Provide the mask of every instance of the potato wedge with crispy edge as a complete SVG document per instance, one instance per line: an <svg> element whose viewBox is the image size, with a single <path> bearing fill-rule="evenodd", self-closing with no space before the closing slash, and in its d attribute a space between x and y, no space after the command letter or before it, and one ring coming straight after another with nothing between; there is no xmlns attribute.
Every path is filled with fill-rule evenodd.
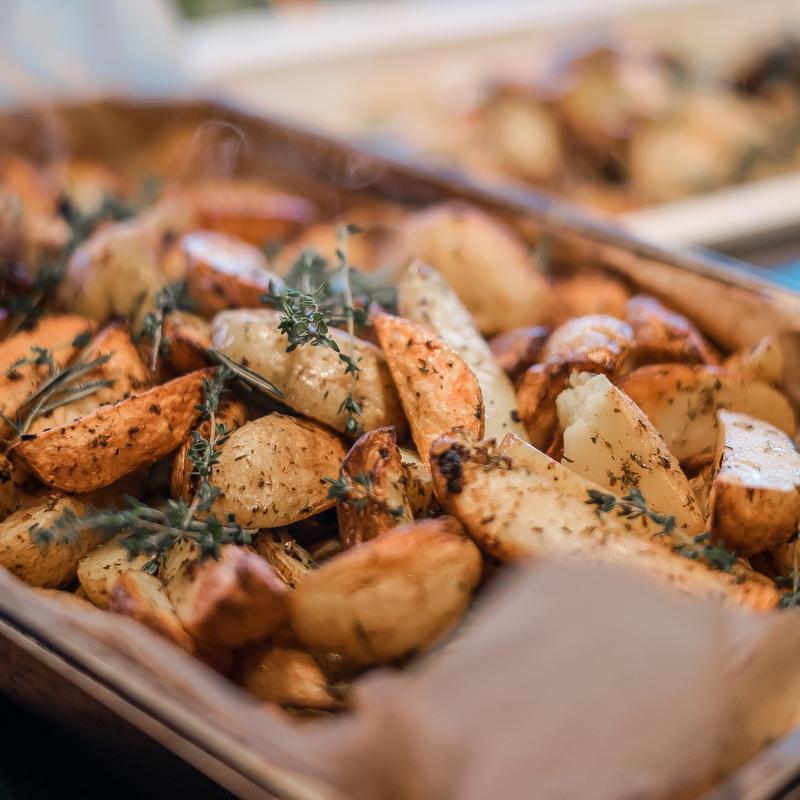
<svg viewBox="0 0 800 800"><path fill-rule="evenodd" d="M102 540L101 536L87 532L74 542L60 542L36 543L30 529L35 525L42 529L48 528L68 511L80 516L88 513L89 507L75 498L54 496L42 500L37 504L21 508L10 515L0 526L0 566L4 566L17 576L33 586L51 588L58 588L74 580L80 558Z"/></svg>
<svg viewBox="0 0 800 800"><path fill-rule="evenodd" d="M183 236L180 246L187 263L186 281L187 291L201 314L208 316L230 308L252 308L261 306L260 298L273 286L278 294L283 286L282 279L268 270L268 261L260 249L244 241L214 231L196 231Z"/></svg>
<svg viewBox="0 0 800 800"><path fill-rule="evenodd" d="M439 338L431 334L419 325L402 318L383 313L372 314L372 320L409 422L413 439L423 462L428 464L430 444L436 439L457 427L479 438L484 434L484 405L480 386L476 376L460 356Z"/></svg>
<svg viewBox="0 0 800 800"><path fill-rule="evenodd" d="M360 503L354 503L343 500L336 505L340 537L345 547L351 547L374 538L400 524L412 522L413 518L406 492L405 478L394 429L386 427L365 433L352 446L342 464L339 477L348 481L359 494ZM368 481L367 487L358 481Z"/></svg>
<svg viewBox="0 0 800 800"><path fill-rule="evenodd" d="M614 317L600 314L574 318L556 328L549 337L542 351L542 361L549 363L568 364L572 369L616 375L624 370L626 359L634 344L632 329L628 324Z"/></svg>
<svg viewBox="0 0 800 800"><path fill-rule="evenodd" d="M506 373L515 385L519 382L526 370L540 360L543 347L551 332L549 328L542 326L517 328L495 336L488 343L496 362Z"/></svg>
<svg viewBox="0 0 800 800"><path fill-rule="evenodd" d="M538 449L548 449L559 431L559 423L556 405L557 396L567 387L572 370L569 364L559 364L535 364L526 371L517 389L517 408L519 416L523 423L529 440Z"/></svg>
<svg viewBox="0 0 800 800"><path fill-rule="evenodd" d="M197 407L202 402L202 379L210 375L210 369L191 373L106 407L101 407L64 427L48 430L33 438L15 444L7 453L13 463L23 463L46 485L75 493L89 492L109 485L125 475L151 464L176 449L189 434L199 415Z"/></svg>
<svg viewBox="0 0 800 800"><path fill-rule="evenodd" d="M581 373L571 378L571 386L558 396L557 405L560 422L563 429L563 463L578 473L622 497L635 487L641 491L650 509L658 514L674 516L678 525L690 534L699 534L704 528L705 520L686 477L662 437L638 407L621 391L610 383L606 376Z"/></svg>
<svg viewBox="0 0 800 800"><path fill-rule="evenodd" d="M424 463L416 451L406 448L399 448L402 467L405 475L406 493L411 510L413 518L417 520L429 516L438 509L438 502L435 496L432 478L429 466Z"/></svg>
<svg viewBox="0 0 800 800"><path fill-rule="evenodd" d="M666 362L714 364L717 359L701 333L692 322L682 315L668 309L655 298L647 295L636 295L629 300L625 308L625 318L632 328L635 342L633 356L637 365Z"/></svg>
<svg viewBox="0 0 800 800"><path fill-rule="evenodd" d="M639 406L666 441L669 449L681 463L710 460L713 455L717 436L717 409L723 408L748 414L778 427L790 436L794 436L796 429L795 414L787 398L779 391L768 385L714 366L667 364L641 367L623 378L618 386Z"/></svg>
<svg viewBox="0 0 800 800"><path fill-rule="evenodd" d="M100 356L110 355L110 359L85 375L80 381L111 380L111 385L99 388L89 396L72 401L36 418L29 428L29 434L37 434L47 429L62 427L102 406L117 402L146 387L151 377L124 324L112 323L99 332L89 344L82 355L83 362L88 362Z"/></svg>
<svg viewBox="0 0 800 800"><path fill-rule="evenodd" d="M665 542L645 535L641 517L630 519L612 512L601 512L597 507L554 485L551 477L529 471L523 464L495 451L491 442L471 445L457 439L443 438L432 447L432 467L438 495L446 510L458 518L486 553L503 561L513 561L530 555L616 565L639 571L692 596L704 596L758 610L766 610L776 606L780 596L771 581L757 573L735 574L712 569L702 562L687 558L673 551L670 539Z"/></svg>
<svg viewBox="0 0 800 800"><path fill-rule="evenodd" d="M465 535L460 523L449 517L441 517L401 527L331 559L309 574L290 596L290 620L292 629L302 643L314 652L336 652L347 662L363 666L390 662L429 646L458 621L481 577L482 565L479 551Z"/></svg>
<svg viewBox="0 0 800 800"><path fill-rule="evenodd" d="M784 544L796 533L800 524L800 457L791 439L776 427L747 415L720 409L718 413L719 425L715 461L717 465L709 496L710 528L730 549L746 556Z"/></svg>
<svg viewBox="0 0 800 800"><path fill-rule="evenodd" d="M95 548L81 558L77 566L77 578L87 597L96 607L108 609L110 595L120 575L128 569L139 569L150 560L151 556L144 554L133 556L128 548L121 544L122 536L117 536Z"/></svg>
<svg viewBox="0 0 800 800"><path fill-rule="evenodd" d="M290 353L286 352L288 340L277 330L281 313L273 309L228 311L217 315L212 322L212 341L214 346L234 361L243 363L269 380L283 391L282 401L294 410L342 432L346 430L347 412L341 407L351 388L351 380L337 354L327 347L300 347ZM360 339L355 339L354 350L360 369L354 397L362 409L359 420L365 431L392 424L401 439L407 431L407 423L385 359L378 348ZM348 348L348 333L331 329L331 334L345 353Z"/></svg>
<svg viewBox="0 0 800 800"><path fill-rule="evenodd" d="M521 326L542 324L550 321L554 312L554 300L552 290L544 275L538 271L524 243L504 223L465 203L451 202L421 211L406 221L392 261L399 266L413 257L431 265L443 276L475 318L477 325L486 336Z"/></svg>
<svg viewBox="0 0 800 800"><path fill-rule="evenodd" d="M163 341L165 349L165 358L169 365L179 373L184 373L204 368L208 362L206 355L207 349L211 347L211 340L210 336L211 328L208 321L197 315L182 311L174 311L167 314L164 319L163 330Z"/></svg>
<svg viewBox="0 0 800 800"><path fill-rule="evenodd" d="M608 315L620 319L624 319L625 306L631 294L627 287L616 278L608 274L596 271L578 273L554 281L553 288L560 312L564 319L589 315Z"/></svg>
<svg viewBox="0 0 800 800"><path fill-rule="evenodd" d="M479 331L471 314L439 273L429 266L415 260L402 273L397 282L399 316L416 323L438 336L458 354L475 374L481 389L484 405L485 435L498 438L509 432L523 434L524 428L516 418L514 389L510 380L493 357L491 349Z"/></svg>
<svg viewBox="0 0 800 800"><path fill-rule="evenodd" d="M337 476L346 451L340 438L327 429L311 421L273 413L250 422L234 431L223 445L211 477L211 483L222 491L212 507L217 514L235 514L240 526L252 528L273 528L297 522L333 506L335 501L328 498L328 485L323 478Z"/></svg>
<svg viewBox="0 0 800 800"><path fill-rule="evenodd" d="M273 535L273 531L264 531L257 536L253 544L255 551L266 560L285 584L293 589L305 576L311 567L302 561L281 541L277 541Z"/></svg>
<svg viewBox="0 0 800 800"><path fill-rule="evenodd" d="M189 542L182 542L169 549L163 568L163 578L166 591L185 630L200 643L214 647L237 648L263 639L279 628L287 616L289 590L263 558L249 548L235 545L223 545L218 559L209 557L201 561L197 546Z"/></svg>
<svg viewBox="0 0 800 800"><path fill-rule="evenodd" d="M30 359L36 356L33 347L45 348L52 354L55 366L62 366L68 363L79 349L76 337L93 331L95 324L84 317L73 315L59 315L40 319L32 330L19 332L0 343L0 413L12 419L18 410L48 376L48 365L23 364L12 366L24 358ZM3 423L2 428L8 427Z"/></svg>
<svg viewBox="0 0 800 800"><path fill-rule="evenodd" d="M725 360L724 366L727 371L740 374L749 378L776 386L781 386L784 380L785 360L784 351L779 336L769 335L760 340L754 347L738 350Z"/></svg>
<svg viewBox="0 0 800 800"><path fill-rule="evenodd" d="M251 647L243 653L238 670L238 681L242 687L260 699L286 708L328 711L338 709L342 704L330 693L328 680L311 654L297 647L277 645L269 642Z"/></svg>
<svg viewBox="0 0 800 800"><path fill-rule="evenodd" d="M173 497L189 501L193 495L196 482L192 480L192 472L194 468L188 456L192 441L191 431L190 434L184 441L175 454L170 480L170 489ZM246 423L248 414L245 404L239 399L231 394L221 399L215 417L217 425L224 424L230 433ZM210 420L203 420L197 429L207 441L211 430Z"/></svg>

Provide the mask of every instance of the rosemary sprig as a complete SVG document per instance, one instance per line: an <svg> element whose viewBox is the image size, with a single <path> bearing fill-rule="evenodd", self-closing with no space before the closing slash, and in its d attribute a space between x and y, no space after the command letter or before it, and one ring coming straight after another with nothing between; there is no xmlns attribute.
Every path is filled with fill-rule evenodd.
<svg viewBox="0 0 800 800"><path fill-rule="evenodd" d="M381 508L394 517L400 517L404 512L402 506L391 506L386 500L373 492L373 483L371 477L368 473L358 473L350 477L343 475L337 479L325 477L323 481L329 485L327 495L328 499L334 500L338 503L345 503L360 511L366 509L368 505L373 504Z"/></svg>
<svg viewBox="0 0 800 800"><path fill-rule="evenodd" d="M207 348L206 353L209 358L229 370L232 375L248 387L268 396L272 395L278 398L284 398L282 390L270 381L244 364L240 364L215 348Z"/></svg>

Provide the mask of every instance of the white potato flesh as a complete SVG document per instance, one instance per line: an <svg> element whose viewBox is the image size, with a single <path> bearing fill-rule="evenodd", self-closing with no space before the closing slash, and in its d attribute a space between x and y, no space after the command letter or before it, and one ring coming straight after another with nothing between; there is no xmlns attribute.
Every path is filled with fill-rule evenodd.
<svg viewBox="0 0 800 800"><path fill-rule="evenodd" d="M780 339L777 335L768 335L760 340L754 347L741 349L730 356L723 364L728 371L739 373L754 380L775 385L783 384L785 365L785 355Z"/></svg>
<svg viewBox="0 0 800 800"><path fill-rule="evenodd" d="M573 377L571 387L560 394L557 400L559 419L563 429L563 463L578 473L622 497L635 488L642 492L650 509L658 514L674 516L678 525L690 534L700 533L704 528L704 518L686 477L661 436L637 406L604 376L582 373Z"/></svg>
<svg viewBox="0 0 800 800"><path fill-rule="evenodd" d="M212 320L212 345L236 362L245 364L280 388L283 393L282 401L296 411L342 432L346 430L347 412L340 407L351 389L351 376L345 373L345 366L334 351L326 347L302 346L290 353L286 352L288 340L278 329L280 311L264 310L236 310L220 313ZM365 430L394 424L401 440L408 429L406 420L386 362L380 350L367 342L356 339L354 345L355 356L360 368L354 396L362 411L358 420ZM331 329L331 334L343 352L348 353L349 338L347 333Z"/></svg>
<svg viewBox="0 0 800 800"><path fill-rule="evenodd" d="M499 439L508 432L524 436L524 429L515 412L516 404L515 393L511 381L496 361L488 344L478 329L473 316L440 274L431 267L415 260L400 276L398 282L398 309L401 316L421 325L437 335L457 353L473 371L481 388L484 406L485 436Z"/></svg>
<svg viewBox="0 0 800 800"><path fill-rule="evenodd" d="M122 536L117 536L93 550L81 559L77 568L78 580L88 599L96 606L104 609L108 608L110 596L116 582L123 573L129 569L139 569L152 558L145 554L133 556L130 550L121 543Z"/></svg>
<svg viewBox="0 0 800 800"><path fill-rule="evenodd" d="M728 547L745 556L784 544L797 532L800 521L800 457L791 439L778 428L744 414L719 410L719 437L717 450L718 470L713 480L710 496L711 529Z"/></svg>

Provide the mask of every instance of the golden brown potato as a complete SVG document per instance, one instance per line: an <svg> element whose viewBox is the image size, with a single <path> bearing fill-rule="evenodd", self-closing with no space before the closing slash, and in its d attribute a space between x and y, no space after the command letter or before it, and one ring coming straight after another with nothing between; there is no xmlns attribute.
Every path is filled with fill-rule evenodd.
<svg viewBox="0 0 800 800"><path fill-rule="evenodd" d="M114 584L108 599L109 610L132 618L163 636L182 649L192 652L196 649L194 643L181 624L160 579L137 568L129 568L122 572Z"/></svg>
<svg viewBox="0 0 800 800"><path fill-rule="evenodd" d="M537 448L547 450L559 432L559 423L556 405L557 396L567 387L572 369L570 364L536 364L529 368L522 377L517 392L517 411L525 427L529 441Z"/></svg>
<svg viewBox="0 0 800 800"><path fill-rule="evenodd" d="M77 566L77 578L87 598L97 607L107 610L112 590L121 574L129 569L138 570L151 559L147 554L133 555L121 542L122 534L93 549L81 559Z"/></svg>
<svg viewBox="0 0 800 800"><path fill-rule="evenodd" d="M120 323L112 323L99 332L82 353L82 360L87 363L101 356L110 355L110 359L79 379L81 383L99 380L111 380L111 385L99 388L91 394L60 406L36 418L29 428L29 434L37 434L47 429L62 427L91 412L99 406L117 402L146 387L150 379L150 375L125 326Z"/></svg>
<svg viewBox="0 0 800 800"><path fill-rule="evenodd" d="M100 408L63 427L45 431L34 438L18 442L8 451L11 462L24 464L46 485L76 493L89 492L111 484L123 476L149 465L176 449L189 434L199 415L197 407L202 402L202 381L211 371L197 371L123 400L114 405Z"/></svg>
<svg viewBox="0 0 800 800"><path fill-rule="evenodd" d="M466 204L453 202L445 204L420 212L406 223L393 262L399 265L414 257L434 267L451 286L474 317L483 334L491 335L518 327L546 323L552 318L554 308L552 291L546 279L537 269L524 243L501 222Z"/></svg>
<svg viewBox="0 0 800 800"><path fill-rule="evenodd" d="M619 387L639 406L666 441L669 449L680 462L685 463L711 459L716 442L718 409L723 408L748 414L776 426L792 437L795 433L795 415L790 403L782 393L768 385L714 366L673 364L642 366L619 381Z"/></svg>
<svg viewBox="0 0 800 800"><path fill-rule="evenodd" d="M312 567L312 563L307 559L305 552L302 556L298 552L296 543L290 538L280 541L275 539L272 531L266 531L258 535L253 544L255 551L266 560L285 584L293 589L302 580Z"/></svg>
<svg viewBox="0 0 800 800"><path fill-rule="evenodd" d="M489 343L494 359L516 385L521 380L525 371L540 360L543 347L550 334L550 329L542 326L515 328L492 338Z"/></svg>
<svg viewBox="0 0 800 800"><path fill-rule="evenodd" d="M553 287L561 315L566 319L591 315L604 315L624 319L625 306L631 293L622 282L608 274L596 271L591 272L580 272L556 281Z"/></svg>
<svg viewBox="0 0 800 800"><path fill-rule="evenodd" d="M53 496L28 507L21 508L10 515L0 526L0 566L4 566L21 579L34 586L52 588L64 586L74 580L80 558L101 540L99 535L89 532L84 533L75 541L64 542L52 541L39 544L32 535L31 528L48 529L69 511L78 516L87 514L90 508L75 498Z"/></svg>
<svg viewBox="0 0 800 800"><path fill-rule="evenodd" d="M188 292L200 314L208 316L230 308L258 308L261 304L261 297L273 287L277 294L282 290L283 282L277 275L269 271L266 258L260 249L246 242L223 234L210 231L197 231L184 235L180 244L187 266L186 284Z"/></svg>
<svg viewBox="0 0 800 800"><path fill-rule="evenodd" d="M217 231L243 240L259 247L269 242L285 240L313 221L316 214L313 204L301 197L279 194L268 188L236 181L207 181L184 190L189 199L200 227L208 230Z"/></svg>
<svg viewBox="0 0 800 800"><path fill-rule="evenodd" d="M430 444L436 439L455 428L459 428L479 438L484 434L484 409L481 388L474 373L454 350L420 326L407 320L382 313L372 315L373 322L410 425L413 439L423 462L428 464Z"/></svg>
<svg viewBox="0 0 800 800"><path fill-rule="evenodd" d="M38 502L41 493L27 471L23 469L16 469L5 456L0 456L0 522L20 507Z"/></svg>
<svg viewBox="0 0 800 800"><path fill-rule="evenodd" d="M636 295L629 300L625 309L625 318L632 328L635 341L634 358L637 365L664 362L715 364L716 359L709 346L698 329L685 317L664 307L657 299L646 295Z"/></svg>
<svg viewBox="0 0 800 800"><path fill-rule="evenodd" d="M247 690L260 699L288 708L322 710L335 710L341 705L330 692L327 679L310 653L298 648L267 643L254 646L244 653L239 668L239 682Z"/></svg>
<svg viewBox="0 0 800 800"><path fill-rule="evenodd" d="M621 391L610 383L606 376L581 373L571 379L571 386L559 395L557 402L558 413L563 432L563 462L573 470L616 494L625 495L635 488L641 491L650 509L659 514L675 516L678 526L690 534L699 534L704 528L704 517L692 492L687 479L662 437L638 407Z"/></svg>
<svg viewBox="0 0 800 800"><path fill-rule="evenodd" d="M352 488L353 497L337 503L337 512L340 536L345 547L351 547L374 538L402 523L412 522L413 518L406 492L405 475L393 428L380 428L364 434L354 443L342 464L339 477L347 482Z"/></svg>
<svg viewBox="0 0 800 800"><path fill-rule="evenodd" d="M568 364L572 369L611 374L618 374L624 370L626 359L633 346L633 332L628 324L614 317L603 315L591 315L572 319L556 328L549 337L542 351L542 360L549 363Z"/></svg>
<svg viewBox="0 0 800 800"><path fill-rule="evenodd" d="M400 316L418 324L438 336L460 356L475 375L480 386L484 404L485 436L499 438L509 432L523 434L523 427L516 418L514 389L510 381L493 357L491 349L480 333L471 314L439 274L428 265L414 261L403 270L397 282L397 301Z"/></svg>
<svg viewBox="0 0 800 800"><path fill-rule="evenodd" d="M427 647L455 624L465 609L480 578L482 566L479 552L453 518L439 517L399 528L333 558L308 575L290 596L292 629L302 643L314 651L338 653L348 663L364 666L390 662Z"/></svg>
<svg viewBox="0 0 800 800"><path fill-rule="evenodd" d="M191 447L191 434L182 444L175 454L170 482L170 490L174 498L181 498L188 501L194 492L196 482L192 480L193 465L187 456ZM247 409L243 402L233 395L222 397L215 415L216 425L225 424L227 431L233 431L244 425L247 420ZM203 420L198 428L204 439L209 440L211 429L210 420Z"/></svg>
<svg viewBox="0 0 800 800"><path fill-rule="evenodd" d="M731 549L745 557L786 543L797 531L800 524L800 457L791 439L776 427L747 415L720 409L718 413L719 425L715 460L718 466L712 485L709 499L710 515L710 529Z"/></svg>
<svg viewBox="0 0 800 800"><path fill-rule="evenodd" d="M266 561L249 548L235 545L223 545L218 560L211 557L201 560L196 546L188 542L181 542L170 549L165 560L163 575L166 591L185 630L200 643L214 647L237 648L265 638L278 628L286 619L288 590Z"/></svg>
<svg viewBox="0 0 800 800"><path fill-rule="evenodd" d="M228 311L215 316L212 325L213 346L238 363L244 363L278 387L283 393L282 402L298 412L342 432L346 431L347 413L341 406L351 389L351 375L345 374L345 366L334 351L326 347L300 347L290 353L286 351L289 340L278 331L280 312L266 309ZM365 431L392 424L397 430L398 437L403 437L407 431L405 416L384 357L377 347L356 338L354 342L354 355L360 366L354 396L361 409L358 421ZM349 338L347 332L332 330L331 334L343 352L349 351Z"/></svg>
<svg viewBox="0 0 800 800"><path fill-rule="evenodd" d="M328 485L323 478L337 476L346 452L340 438L325 428L311 421L273 413L250 422L237 429L223 445L211 477L211 483L222 491L214 506L215 513L224 515L234 513L240 526L256 528L273 528L297 522L332 506L335 502L328 497Z"/></svg>
<svg viewBox="0 0 800 800"><path fill-rule="evenodd" d="M489 443L470 445L462 440L443 438L432 447L432 467L438 495L448 513L455 515L485 552L503 562L533 556L616 565L639 571L692 596L704 596L758 610L769 610L779 603L779 594L770 580L751 571L732 573L712 569L703 562L682 556L673 549L674 540L650 536L640 517L629 518L614 511L606 512L556 485L549 475L529 471L524 464L496 451Z"/></svg>
<svg viewBox="0 0 800 800"><path fill-rule="evenodd" d="M740 374L747 378L780 387L784 381L785 359L783 347L779 337L775 335L769 335L760 340L753 348L745 348L736 352L724 361L724 366L727 371Z"/></svg>
<svg viewBox="0 0 800 800"><path fill-rule="evenodd" d="M73 158L56 165L54 172L60 191L69 201L72 206L85 216L96 214L102 207L105 200L110 197L120 197L124 195L127 188L117 173L105 165L94 161Z"/></svg>
<svg viewBox="0 0 800 800"><path fill-rule="evenodd" d="M12 419L24 403L47 377L49 370L47 364L23 363L23 359L36 361L37 353L33 348L45 348L52 356L54 368L68 364L79 348L81 335L92 332L95 323L83 317L74 315L61 315L41 318L32 330L19 332L0 344L0 413Z"/></svg>
<svg viewBox="0 0 800 800"><path fill-rule="evenodd" d="M405 478L406 493L411 510L413 518L418 520L430 515L438 509L438 502L435 497L432 479L429 466L424 463L416 451L406 448L399 448L402 466Z"/></svg>
<svg viewBox="0 0 800 800"><path fill-rule="evenodd" d="M37 596L57 604L62 607L66 606L78 609L82 611L91 610L98 610L94 606L83 597L75 593L64 590L50 588L34 587L33 590Z"/></svg>
<svg viewBox="0 0 800 800"><path fill-rule="evenodd" d="M185 373L204 368L209 363L205 352L211 347L210 332L210 324L200 316L182 311L172 311L165 316L163 326L163 343L166 351L165 357L170 366L179 373Z"/></svg>

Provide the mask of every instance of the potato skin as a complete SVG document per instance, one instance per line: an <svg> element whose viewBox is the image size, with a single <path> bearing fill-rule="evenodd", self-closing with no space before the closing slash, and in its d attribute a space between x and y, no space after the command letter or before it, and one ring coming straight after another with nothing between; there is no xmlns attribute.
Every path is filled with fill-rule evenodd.
<svg viewBox="0 0 800 800"><path fill-rule="evenodd" d="M44 530L69 511L79 516L89 513L89 507L77 499L68 497L51 497L35 505L19 509L0 524L0 564L34 587L58 588L71 582L75 577L80 558L101 540L101 536L86 532L74 543L51 542L43 544L36 543L31 536L30 528L35 524Z"/></svg>
<svg viewBox="0 0 800 800"><path fill-rule="evenodd" d="M210 330L210 324L200 316L182 311L172 311L165 316L163 328L163 339L166 349L165 359L180 374L204 368L207 364L206 350L211 347Z"/></svg>
<svg viewBox="0 0 800 800"><path fill-rule="evenodd" d="M498 364L506 373L515 385L519 382L527 369L537 363L540 359L543 347L550 334L550 329L543 326L517 328L497 335L490 340L489 344L494 358Z"/></svg>
<svg viewBox="0 0 800 800"><path fill-rule="evenodd" d="M109 485L125 475L153 463L177 448L186 437L199 416L197 406L202 400L202 380L211 374L210 370L194 372L121 401L115 405L99 408L64 427L48 430L31 439L17 443L8 452L13 463L23 463L46 485L75 493L89 492Z"/></svg>
<svg viewBox="0 0 800 800"><path fill-rule="evenodd" d="M370 488L365 498L366 504L362 507L346 501L338 502L337 509L340 537L344 546L349 547L374 538L400 524L412 522L413 518L406 492L406 479L393 428L385 427L364 434L354 443L341 466L340 477L349 480L358 492L359 484L354 481L354 477L369 476Z"/></svg>
<svg viewBox="0 0 800 800"><path fill-rule="evenodd" d="M145 553L133 557L128 549L121 544L121 536L117 536L92 550L80 560L77 566L77 575L79 582L87 597L96 607L108 609L110 596L117 581L122 573L129 569L139 569L151 559Z"/></svg>
<svg viewBox="0 0 800 800"><path fill-rule="evenodd" d="M198 547L188 542L182 542L170 549L164 565L164 582L167 593L174 606L179 620L188 633L201 644L212 647L237 648L265 638L285 621L288 610L287 595L289 591L266 561L249 548L235 545L223 545L219 558L200 559Z"/></svg>
<svg viewBox="0 0 800 800"><path fill-rule="evenodd" d="M782 430L744 414L719 410L719 431L716 454L717 472L713 479L709 499L710 516L709 527L731 549L744 556L777 547L788 542L800 525L800 456L791 440Z"/></svg>
<svg viewBox="0 0 800 800"><path fill-rule="evenodd" d="M341 440L327 429L313 422L274 413L248 423L237 429L223 445L210 482L223 491L213 506L215 513L225 515L233 512L242 527L272 528L297 522L332 506L334 501L327 497L328 487L323 478L337 476L346 452Z"/></svg>
<svg viewBox="0 0 800 800"><path fill-rule="evenodd" d="M347 414L340 407L351 388L351 376L345 373L343 364L335 352L326 347L301 347L290 353L286 352L288 341L278 330L280 312L268 309L227 311L216 316L212 323L212 342L215 347L238 363L246 362L248 366L274 383L284 392L283 402L297 412L342 432L346 431ZM385 359L379 349L358 338L354 344L355 357L359 360L360 369L354 397L363 410L358 420L366 431L386 425L394 425L401 439L407 431L407 423ZM344 332L332 330L331 334L343 351L347 353L348 337Z"/></svg>
<svg viewBox="0 0 800 800"><path fill-rule="evenodd" d="M290 620L292 629L302 643L313 651L339 653L346 662L363 666L391 662L430 645L458 621L481 577L482 565L480 553L455 519L440 517L399 528L333 558L309 574L290 596Z"/></svg>
<svg viewBox="0 0 800 800"><path fill-rule="evenodd" d="M628 324L612 316L597 314L574 318L556 328L549 337L542 351L542 361L549 363L566 364L576 370L617 374L622 371L627 357L633 345L633 331Z"/></svg>
<svg viewBox="0 0 800 800"><path fill-rule="evenodd" d="M572 370L569 364L536 364L529 368L522 377L517 392L517 411L525 427L529 442L542 451L548 449L558 433L559 425L556 403L558 395L567 388L570 374Z"/></svg>
<svg viewBox="0 0 800 800"><path fill-rule="evenodd" d="M404 319L383 313L372 314L373 323L411 427L412 436L423 463L428 463L430 445L436 438L458 427L480 439L484 434L484 408L481 388L475 375L460 356L440 339L416 324Z"/></svg>
<svg viewBox="0 0 800 800"><path fill-rule="evenodd" d="M630 296L630 292L623 283L610 275L595 271L590 272L580 272L555 282L553 288L556 295L560 313L564 319L599 314L624 319L625 306Z"/></svg>
<svg viewBox="0 0 800 800"><path fill-rule="evenodd" d="M784 383L785 355L779 337L775 335L768 335L762 339L753 347L739 350L724 361L724 368L730 372L739 373L754 380L780 387Z"/></svg>

